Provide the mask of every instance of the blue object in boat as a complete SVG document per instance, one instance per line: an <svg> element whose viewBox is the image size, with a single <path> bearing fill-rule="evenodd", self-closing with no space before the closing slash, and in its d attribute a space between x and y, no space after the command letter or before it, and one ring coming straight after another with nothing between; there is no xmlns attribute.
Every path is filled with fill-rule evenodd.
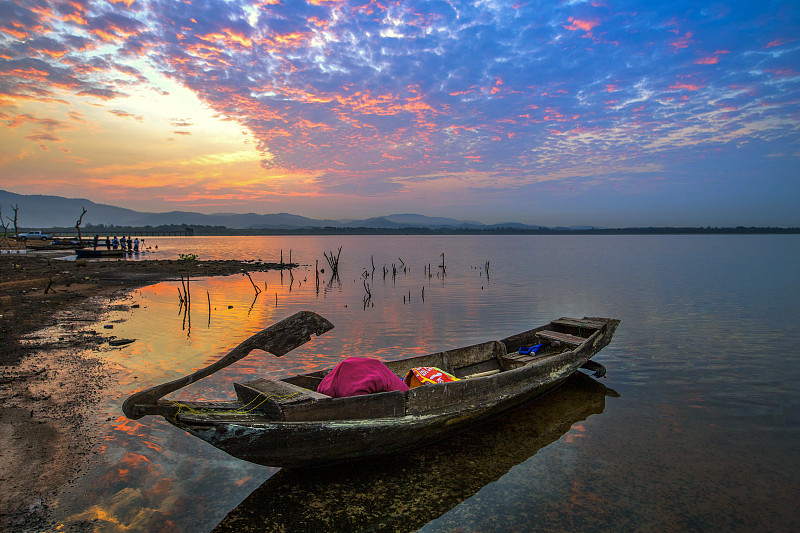
<svg viewBox="0 0 800 533"><path fill-rule="evenodd" d="M537 354L543 345L544 344L538 344L533 346L525 348L520 346L519 350L519 354L527 355L536 354Z"/></svg>

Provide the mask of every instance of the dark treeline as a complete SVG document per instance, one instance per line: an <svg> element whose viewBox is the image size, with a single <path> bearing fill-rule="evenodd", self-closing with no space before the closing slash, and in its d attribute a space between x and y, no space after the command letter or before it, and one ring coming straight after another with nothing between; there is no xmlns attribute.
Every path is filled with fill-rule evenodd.
<svg viewBox="0 0 800 533"><path fill-rule="evenodd" d="M199 226L173 225L149 226L138 227L88 224L84 230L86 235L100 234L101 236L117 234L134 235L193 235L197 236L284 235L680 235L695 234L699 235L712 234L800 234L800 227L783 228L779 227L641 227L617 228L528 228L506 227L474 228L375 228L353 227L295 228L288 229L274 228L257 228L241 229L222 226ZM42 230L57 235L75 234L75 228L55 227Z"/></svg>

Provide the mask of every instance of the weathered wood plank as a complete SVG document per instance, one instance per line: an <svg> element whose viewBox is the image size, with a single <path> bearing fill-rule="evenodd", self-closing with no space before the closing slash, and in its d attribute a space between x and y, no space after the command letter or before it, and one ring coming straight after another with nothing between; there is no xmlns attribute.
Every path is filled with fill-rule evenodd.
<svg viewBox="0 0 800 533"><path fill-rule="evenodd" d="M588 328L596 330L601 328L606 322L587 318L582 319L563 317L551 322L551 324L569 327Z"/></svg>
<svg viewBox="0 0 800 533"><path fill-rule="evenodd" d="M505 354L505 347L497 341L490 341L470 346L449 350L443 352L446 358L449 362L452 370L446 370L452 373L464 368L469 368L487 361L497 360L496 358Z"/></svg>
<svg viewBox="0 0 800 533"><path fill-rule="evenodd" d="M243 383L234 383L238 395L240 391L248 397L238 396L243 403L249 403L252 399L252 394L255 394L274 398L278 403L294 403L300 401L307 401L315 399L326 399L330 396L314 391L280 380L265 378L261 378Z"/></svg>
<svg viewBox="0 0 800 533"><path fill-rule="evenodd" d="M378 418L404 416L406 408L405 392L400 391L387 392L341 398L330 398L309 402L305 402L283 405L282 410L286 421L342 420L348 420Z"/></svg>
<svg viewBox="0 0 800 533"><path fill-rule="evenodd" d="M450 373L452 372L451 366L446 357L441 351L433 354L418 356L410 358L385 362L386 366L402 380L405 376L410 368L417 367L428 366L435 367Z"/></svg>
<svg viewBox="0 0 800 533"><path fill-rule="evenodd" d="M528 362L532 361L537 355L525 354L513 353L505 356L504 359L508 360Z"/></svg>
<svg viewBox="0 0 800 533"><path fill-rule="evenodd" d="M502 370L498 368L492 370L466 375L462 379L474 379L482 377L486 377L497 374Z"/></svg>
<svg viewBox="0 0 800 533"><path fill-rule="evenodd" d="M501 367L498 357L492 357L491 359L485 360L468 365L459 367L454 369L453 375L458 378L463 378L468 375L494 370L499 370ZM506 354L504 349L502 355Z"/></svg>
<svg viewBox="0 0 800 533"><path fill-rule="evenodd" d="M213 412L194 412L189 411L177 413L176 418L185 423L199 425L238 424L242 425L258 423L265 423L270 421L263 413L257 412L248 413L244 411L240 413L231 412L227 413Z"/></svg>
<svg viewBox="0 0 800 533"><path fill-rule="evenodd" d="M261 378L244 383L234 383L234 388L239 399L249 409L257 408L272 419L284 420L286 406L301 403L309 403L315 400L330 399L329 396L294 385L280 380Z"/></svg>
<svg viewBox="0 0 800 533"><path fill-rule="evenodd" d="M552 331L541 331L536 334L539 338L558 341L573 345L579 345L586 341L586 338L574 336L569 334L556 332Z"/></svg>

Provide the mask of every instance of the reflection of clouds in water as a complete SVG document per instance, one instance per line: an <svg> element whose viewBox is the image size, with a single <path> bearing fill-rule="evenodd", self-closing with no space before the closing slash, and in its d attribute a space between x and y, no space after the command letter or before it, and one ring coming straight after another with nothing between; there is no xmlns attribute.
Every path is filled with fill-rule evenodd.
<svg viewBox="0 0 800 533"><path fill-rule="evenodd" d="M77 480L72 488L59 495L55 505L64 515L60 521L64 524L74 524L93 520L97 531L189 531L195 528L209 529L229 510L231 501L239 501L265 478L272 469L235 460L205 444L190 438L162 420L154 419L143 425L113 424L120 431L110 430L104 452L87 475ZM190 528L187 519L193 524Z"/></svg>
<svg viewBox="0 0 800 533"><path fill-rule="evenodd" d="M171 519L161 513L159 509L174 507L181 496L173 490L173 480L165 475L159 464L153 464L146 456L128 451L114 468L110 468L94 481L94 486L103 489L98 498L94 498L95 503L84 510L66 518L65 523L93 522L101 531L151 531L166 530L171 524Z"/></svg>

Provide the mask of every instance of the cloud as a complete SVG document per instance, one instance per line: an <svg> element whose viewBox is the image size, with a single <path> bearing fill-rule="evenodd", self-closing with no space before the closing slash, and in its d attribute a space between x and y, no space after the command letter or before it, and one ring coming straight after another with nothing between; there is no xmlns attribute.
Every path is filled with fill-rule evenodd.
<svg viewBox="0 0 800 533"><path fill-rule="evenodd" d="M190 90L220 117L240 123L253 135L266 171L314 177L305 185L333 193L361 190L370 195L389 195L404 191L415 178L447 181L449 175L509 176L509 184L531 182L541 175L562 176L566 157L579 159L583 168L615 168L614 159L638 162L650 156L662 165L666 138L673 146L717 148L724 144L761 142L778 145L772 152L791 153L785 146L797 141L796 69L798 49L788 2L766 5L751 2L736 10L721 6L704 8L691 2L646 6L577 1L538 5L520 2L265 2L210 0L187 3L168 0L101 2L19 1L0 5L0 100L5 106L35 101L102 106L115 117L144 120L128 103L145 88L165 95L162 78ZM202 135L192 117L165 118L171 135ZM44 130L24 137L35 143L57 142ZM487 187L483 179L471 186Z"/></svg>
<svg viewBox="0 0 800 533"><path fill-rule="evenodd" d="M123 118L131 118L140 122L144 121L143 120L143 116L127 112L122 110L116 109L107 110L108 112L118 117Z"/></svg>

